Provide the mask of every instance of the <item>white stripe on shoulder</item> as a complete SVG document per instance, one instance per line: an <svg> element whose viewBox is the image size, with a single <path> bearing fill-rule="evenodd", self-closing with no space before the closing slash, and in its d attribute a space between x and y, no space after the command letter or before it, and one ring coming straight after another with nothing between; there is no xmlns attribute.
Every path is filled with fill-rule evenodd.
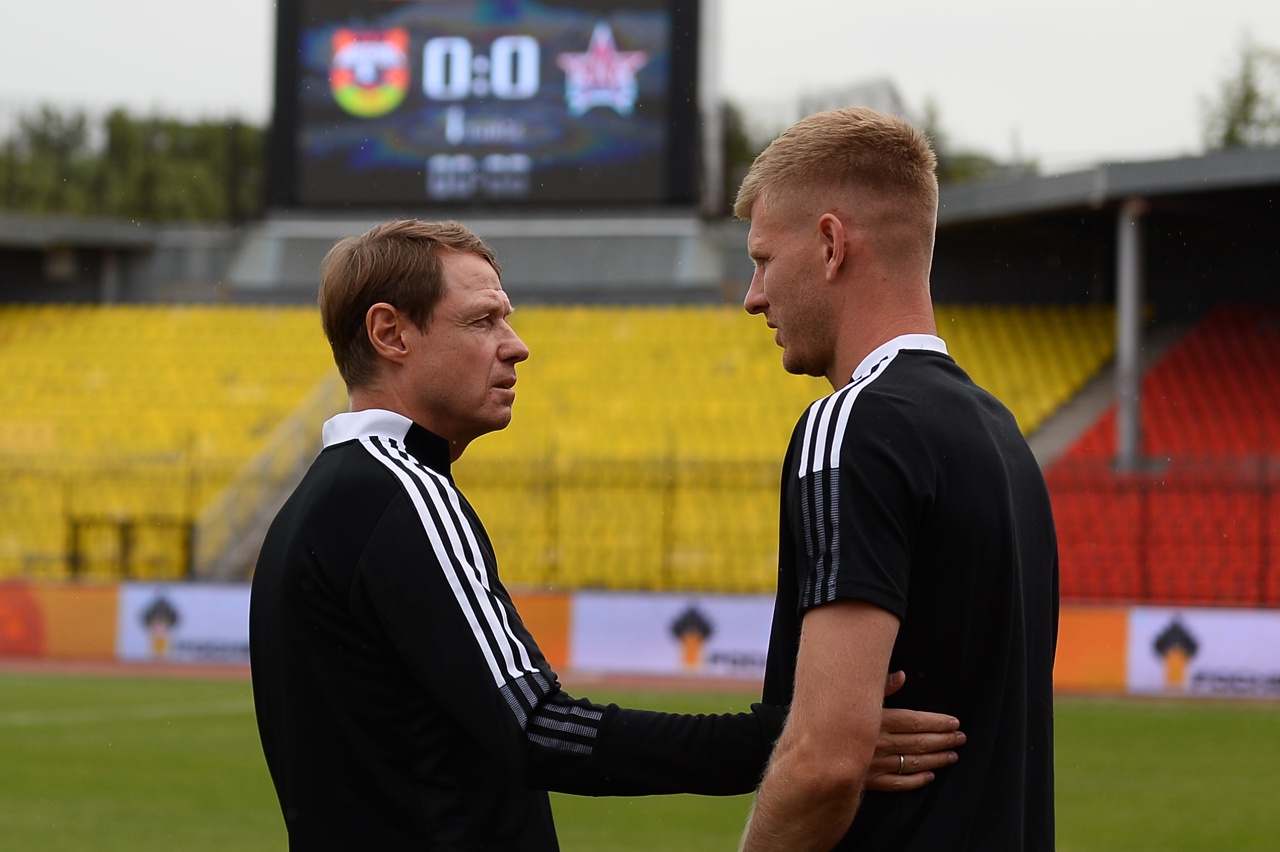
<svg viewBox="0 0 1280 852"><path fill-rule="evenodd" d="M798 469L801 477L807 473L813 424L816 416L815 410L821 400L811 403L803 416L805 424L801 441L799 465Z"/></svg>
<svg viewBox="0 0 1280 852"><path fill-rule="evenodd" d="M456 494L453 498L454 512L450 512L448 494L453 488L444 477L414 462L396 441L366 436L359 441L372 457L394 474L403 486L418 514L431 546L460 609L467 620L497 686L534 669L523 646L511 632L504 616L497 615L503 609L486 585L483 561L478 558L478 548L471 548L469 554L462 549L457 527ZM441 522L438 528L425 501L429 498ZM488 641L481 619L487 625L496 642ZM519 648L522 666L513 658L512 647ZM471 603L468 592L475 597L476 605Z"/></svg>
<svg viewBox="0 0 1280 852"><path fill-rule="evenodd" d="M435 487L433 493L437 499L447 500L451 513L441 515L447 519L456 519L457 523L449 523L448 530L455 553L465 554L457 537L460 531L465 540L467 558L463 563L467 571L468 580L479 587L475 591L495 637L506 637L508 647L502 649L513 678L538 671L524 645L516 636L510 625L506 610L494 595L479 544L472 526L465 519L457 489L446 477L416 461L402 446L392 443L402 463L422 481ZM513 659L511 655L513 651L519 659Z"/></svg>
<svg viewBox="0 0 1280 852"><path fill-rule="evenodd" d="M843 440L853 405L858 395L877 377L883 374L884 370L898 353L894 352L883 357L851 383L810 405L807 416L806 431L799 470L801 477L830 468L838 467Z"/></svg>

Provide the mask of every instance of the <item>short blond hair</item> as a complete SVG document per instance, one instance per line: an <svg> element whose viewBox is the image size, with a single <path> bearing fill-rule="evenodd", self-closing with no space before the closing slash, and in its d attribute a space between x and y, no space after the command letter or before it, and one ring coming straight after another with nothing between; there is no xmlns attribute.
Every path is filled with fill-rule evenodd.
<svg viewBox="0 0 1280 852"><path fill-rule="evenodd" d="M938 186L935 172L937 159L926 135L896 116L861 107L851 107L820 112L805 118L781 134L757 157L740 187L733 210L738 219L749 220L754 203L760 196L836 186L853 188L897 199L907 216L936 221Z"/></svg>
<svg viewBox="0 0 1280 852"><path fill-rule="evenodd" d="M395 307L420 329L425 329L445 289L441 251L469 252L484 258L500 276L500 269L494 253L473 231L456 221L428 222L406 218L380 224L358 236L345 238L330 249L322 263L318 298L322 324L338 370L349 390L367 385L374 375L378 360L367 334L365 319L370 307L382 301Z"/></svg>

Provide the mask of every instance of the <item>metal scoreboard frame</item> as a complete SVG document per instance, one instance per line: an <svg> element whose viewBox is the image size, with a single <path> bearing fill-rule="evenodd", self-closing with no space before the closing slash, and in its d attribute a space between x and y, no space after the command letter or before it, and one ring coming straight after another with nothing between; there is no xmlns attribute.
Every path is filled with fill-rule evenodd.
<svg viewBox="0 0 1280 852"><path fill-rule="evenodd" d="M508 210L531 207L639 209L697 205L701 201L703 164L699 89L700 7L698 0L278 0L275 104L268 164L268 205L276 209L422 209Z"/></svg>

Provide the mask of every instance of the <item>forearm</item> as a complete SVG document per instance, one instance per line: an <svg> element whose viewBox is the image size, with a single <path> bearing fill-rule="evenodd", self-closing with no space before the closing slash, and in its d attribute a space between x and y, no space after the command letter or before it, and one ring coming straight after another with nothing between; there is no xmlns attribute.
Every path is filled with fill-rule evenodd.
<svg viewBox="0 0 1280 852"><path fill-rule="evenodd" d="M771 764L759 789L743 837L741 852L805 852L831 849L846 833L854 818L862 797L864 768L860 773L856 767L843 771L831 766L829 755L808 761L793 759L792 754L780 753Z"/></svg>
<svg viewBox="0 0 1280 852"><path fill-rule="evenodd" d="M881 723L882 692L897 623L896 618L886 611L858 601L839 601L810 610L805 616L798 655L794 696L789 718L764 777L742 846L748 852L788 852L831 849L848 830L856 814L872 760Z"/></svg>
<svg viewBox="0 0 1280 852"><path fill-rule="evenodd" d="M751 792L758 784L772 747L782 727L786 711L765 705L754 705L750 713L704 715L689 715L625 709L611 704L605 711L592 752L571 758L535 748L533 785L551 790L591 796L690 793L709 795L735 795Z"/></svg>

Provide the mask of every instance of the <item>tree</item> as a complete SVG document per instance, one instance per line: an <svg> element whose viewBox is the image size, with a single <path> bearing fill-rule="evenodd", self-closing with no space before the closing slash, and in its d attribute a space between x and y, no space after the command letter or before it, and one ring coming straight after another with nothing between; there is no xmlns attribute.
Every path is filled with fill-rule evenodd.
<svg viewBox="0 0 1280 852"><path fill-rule="evenodd" d="M116 108L96 123L80 111L61 112L46 105L17 119L15 131L7 140L0 140L0 207L28 213L124 217L140 221L239 221L262 212L265 132L236 121L186 121L162 117L138 117Z"/></svg>
<svg viewBox="0 0 1280 852"><path fill-rule="evenodd" d="M1280 144L1280 51L1254 43L1246 37L1243 41L1239 52L1237 69L1232 75L1221 81L1216 98L1202 100L1202 106L1205 145L1210 149L1270 146Z"/></svg>
<svg viewBox="0 0 1280 852"><path fill-rule="evenodd" d="M740 108L735 104L726 100L721 105L723 159L722 160L722 176L724 199L723 212L727 214L731 213L735 197L742 181L756 157L763 149L767 143L753 141L747 129L745 118Z"/></svg>
<svg viewBox="0 0 1280 852"><path fill-rule="evenodd" d="M1000 175L1017 175L1036 174L1038 166L1035 162L1002 163L994 157L978 150L955 146L942 126L938 106L932 99L927 99L920 120L907 116L930 139L938 159L937 176L941 183L969 181ZM721 106L724 182L726 198L726 212L731 212L735 192L756 157L772 139L772 134L766 139L753 138L743 108L726 100Z"/></svg>
<svg viewBox="0 0 1280 852"><path fill-rule="evenodd" d="M1034 164L1014 164L1010 166L1001 165L994 157L982 152L955 146L941 124L940 111L935 101L929 97L925 102L920 128L930 139L938 159L937 174L940 183L960 182L990 177L999 173L1022 172L1035 172Z"/></svg>
<svg viewBox="0 0 1280 852"><path fill-rule="evenodd" d="M8 164L10 187L8 193L16 207L36 213L55 213L80 206L83 201L88 156L89 124L85 114L79 111L63 113L47 106L23 115L18 118L15 137L6 148L6 156L14 159Z"/></svg>

